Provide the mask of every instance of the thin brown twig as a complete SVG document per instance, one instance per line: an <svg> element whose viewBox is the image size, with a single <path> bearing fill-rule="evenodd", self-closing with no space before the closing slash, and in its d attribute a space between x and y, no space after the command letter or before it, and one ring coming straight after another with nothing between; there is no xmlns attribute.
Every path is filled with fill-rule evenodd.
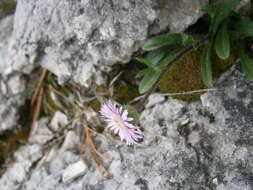
<svg viewBox="0 0 253 190"><path fill-rule="evenodd" d="M44 89L42 88L40 88L38 96L35 107L33 116L31 125L30 129L30 133L29 137L31 135L34 130L34 128L35 124L38 119L40 112L42 101Z"/></svg>
<svg viewBox="0 0 253 190"><path fill-rule="evenodd" d="M92 151L95 151L93 152L99 156L99 157L104 158L105 158L102 154L97 151L93 142L92 143L92 139L90 135L88 129L89 131L88 127L86 127L84 128L86 136L86 142L87 140L90 145Z"/></svg>
<svg viewBox="0 0 253 190"><path fill-rule="evenodd" d="M79 150L80 155L83 160L84 158L84 152L82 148L84 144L85 136L85 132L83 132L80 139Z"/></svg>
<svg viewBox="0 0 253 190"><path fill-rule="evenodd" d="M41 88L43 82L47 74L47 70L45 69L43 69L42 72L41 76L40 76L38 84L36 89L32 97L31 101L31 105L35 105L34 104L39 94L39 92Z"/></svg>
<svg viewBox="0 0 253 190"><path fill-rule="evenodd" d="M49 148L53 146L58 143L60 144L62 141L62 139L63 141L66 135L64 134L62 135L58 137L57 137L51 141L44 145L46 146L43 147L48 148Z"/></svg>
<svg viewBox="0 0 253 190"><path fill-rule="evenodd" d="M204 45L208 40L210 36L211 35L207 35L204 39L199 41L194 45L192 45L188 46L181 50L181 51L166 67L160 74L157 80L156 81L148 91L144 94L144 98L136 105L136 108L139 112L142 111L143 108L148 98L157 88L163 76L169 68L171 68L180 58L193 49L196 49Z"/></svg>
<svg viewBox="0 0 253 190"><path fill-rule="evenodd" d="M101 162L100 159L101 157L103 160L104 156L100 156L103 154L101 154L97 151L95 146L89 133L89 131L87 127L84 127L84 131L83 131L86 138L86 144L87 144L92 156L92 159L96 166L100 174L108 179L116 180L113 177L113 176L104 166Z"/></svg>
<svg viewBox="0 0 253 190"><path fill-rule="evenodd" d="M202 89L190 91L181 92L173 93L162 93L159 95L164 96L170 96L185 95L190 95L198 93L209 92L217 91L219 90L215 88L212 88L208 89Z"/></svg>
<svg viewBox="0 0 253 190"><path fill-rule="evenodd" d="M177 92L173 93L157 93L161 96L170 96L185 95L191 95L197 93L210 92L215 91L219 91L223 90L219 88L220 89L215 88L212 88L208 89L201 89L190 91ZM136 97L135 98L128 102L128 104L133 104L133 103L138 101L144 98L144 95Z"/></svg>
<svg viewBox="0 0 253 190"><path fill-rule="evenodd" d="M106 141L108 137L103 134L98 132L91 128L88 128L88 130L97 135L105 139ZM110 159L108 158L108 160L112 160Z"/></svg>

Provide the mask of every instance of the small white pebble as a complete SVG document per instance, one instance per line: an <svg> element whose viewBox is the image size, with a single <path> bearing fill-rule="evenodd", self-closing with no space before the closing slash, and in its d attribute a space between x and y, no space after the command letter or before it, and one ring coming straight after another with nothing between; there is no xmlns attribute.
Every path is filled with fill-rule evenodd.
<svg viewBox="0 0 253 190"><path fill-rule="evenodd" d="M87 169L87 165L83 162L85 161L81 160L77 162L68 166L63 172L62 177L62 181L66 184L70 183L71 182L76 178L84 174L85 174L85 173Z"/></svg>
<svg viewBox="0 0 253 190"><path fill-rule="evenodd" d="M165 97L158 93L153 93L155 94L151 94L148 99L148 103L144 106L147 108L149 108L164 101L165 99Z"/></svg>
<svg viewBox="0 0 253 190"><path fill-rule="evenodd" d="M59 111L55 112L55 113L49 125L50 126L52 130L57 131L62 127L66 125L67 125L68 121L68 119L66 115Z"/></svg>
<svg viewBox="0 0 253 190"><path fill-rule="evenodd" d="M188 124L190 120L188 118L184 120L180 123L180 125L184 125Z"/></svg>
<svg viewBox="0 0 253 190"><path fill-rule="evenodd" d="M218 180L219 179L215 178L212 180L214 184L218 185Z"/></svg>

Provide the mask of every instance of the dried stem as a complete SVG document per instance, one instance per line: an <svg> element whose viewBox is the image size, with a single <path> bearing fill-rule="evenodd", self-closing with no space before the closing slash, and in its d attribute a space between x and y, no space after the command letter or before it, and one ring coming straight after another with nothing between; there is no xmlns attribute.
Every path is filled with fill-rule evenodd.
<svg viewBox="0 0 253 190"><path fill-rule="evenodd" d="M40 76L38 84L36 89L32 97L31 101L31 105L35 105L34 104L39 94L39 92L41 88L43 82L47 74L47 70L45 69L43 69L42 72L41 76Z"/></svg>
<svg viewBox="0 0 253 190"><path fill-rule="evenodd" d="M165 96L169 96L184 95L190 95L192 94L204 92L216 91L219 90L215 88L212 88L208 89L202 89L190 91L181 92L175 93L162 93L159 95Z"/></svg>
<svg viewBox="0 0 253 190"><path fill-rule="evenodd" d="M81 158L84 159L84 152L82 147L83 147L86 134L84 133L86 132L83 132L81 138L80 137L79 151Z"/></svg>
<svg viewBox="0 0 253 190"><path fill-rule="evenodd" d="M204 92L217 91L222 90L220 89L215 88L211 88L209 89L202 89L190 91L179 92L175 93L159 93L159 95L164 96L170 96L185 95L190 95L192 94ZM129 102L127 103L129 104L133 104L135 102L139 101L144 98L144 95L136 97Z"/></svg>
<svg viewBox="0 0 253 190"><path fill-rule="evenodd" d="M36 103L33 116L31 125L30 129L30 133L29 137L31 135L34 130L35 124L38 119L40 112L42 101L44 89L42 88L40 88L38 94L38 98L36 98Z"/></svg>
<svg viewBox="0 0 253 190"><path fill-rule="evenodd" d="M84 135L86 138L86 144L87 144L92 156L92 159L96 166L100 174L108 179L113 179L113 177L111 173L104 167L100 160L100 158L103 159L108 159L106 158L105 158L102 154L97 151L95 146L89 133L89 131L87 127L84 127L84 132L83 130Z"/></svg>
<svg viewBox="0 0 253 190"><path fill-rule="evenodd" d="M86 137L86 141L89 146L90 150L93 154L94 156L95 154L97 158L101 157L103 160L104 156L102 154L97 151L95 146L93 142L91 137L87 128L83 129L85 130Z"/></svg>

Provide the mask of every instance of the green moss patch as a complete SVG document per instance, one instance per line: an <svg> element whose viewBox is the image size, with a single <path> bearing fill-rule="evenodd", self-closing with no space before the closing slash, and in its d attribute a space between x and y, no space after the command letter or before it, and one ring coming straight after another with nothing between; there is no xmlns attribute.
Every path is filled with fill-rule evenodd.
<svg viewBox="0 0 253 190"><path fill-rule="evenodd" d="M115 86L113 99L122 104L126 104L133 99L138 96L139 96L138 89L137 87L133 86L132 86L129 84L120 84Z"/></svg>
<svg viewBox="0 0 253 190"><path fill-rule="evenodd" d="M197 50L194 50L189 52L183 57L172 67L164 74L160 83L159 87L159 91L163 93L176 93L180 92L191 91L200 89L207 88L203 82L201 76L201 66L200 61L201 55L201 51ZM216 57L212 57L212 66L213 76L216 77L220 76L223 73L230 68L230 67L236 60L237 55L235 50L232 50L230 57L226 60L222 60ZM179 95L173 97L179 99L189 102L198 100L201 94L200 92L195 94L187 95Z"/></svg>

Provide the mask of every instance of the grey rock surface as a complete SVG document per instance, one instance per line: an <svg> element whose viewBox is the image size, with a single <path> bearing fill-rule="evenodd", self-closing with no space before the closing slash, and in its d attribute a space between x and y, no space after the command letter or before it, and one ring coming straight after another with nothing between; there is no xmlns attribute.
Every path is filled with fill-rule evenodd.
<svg viewBox="0 0 253 190"><path fill-rule="evenodd" d="M0 180L0 186L7 190L19 189L24 190L47 190L52 189L63 190L76 189L99 190L153 190L157 189L166 190L189 190L193 189L200 190L204 189L233 190L251 190L253 186L253 160L252 153L253 145L251 141L253 134L253 84L247 81L237 68L233 67L225 76L220 78L216 84L218 90L214 92L209 92L202 95L201 101L189 104L169 98L144 110L141 115L140 121L143 128L145 137L141 145L133 147L127 147L124 143L96 136L96 141L100 152L113 159L111 163L106 164L116 181L107 180L100 176L86 153L85 161L88 167L88 172L68 184L64 184L61 180L61 176L68 166L80 160L80 156L75 149L78 149L77 133L70 131L67 139L68 143L63 143L62 148L53 147L42 155L39 149L42 145L32 143L21 148L16 154L17 160L23 158L22 162L17 161L15 165L9 168ZM36 151L40 152L34 157L29 157L30 153L26 150L30 147L36 147ZM38 157L42 158L38 164L30 164L38 162ZM43 120L45 127L50 124ZM11 179L7 177L15 172ZM43 133L38 129L36 133Z"/></svg>
<svg viewBox="0 0 253 190"><path fill-rule="evenodd" d="M65 118L63 123L67 122L67 117L60 113L53 121L47 118L41 119L27 145L21 147L14 155L15 161L0 178L0 186L2 190L77 190L81 189L94 190L143 190L164 189L172 190L211 189L224 190L253 189L253 160L252 153L253 145L251 141L253 134L253 87L236 68L232 68L225 76L218 80L216 85L220 90L202 95L201 102L187 104L181 101L154 96L141 115L141 125L144 130L145 140L137 147L128 147L120 142L99 136L95 137L98 150L108 157L112 158L112 162L104 162L117 181L107 180L100 176L94 165L86 148L84 163L88 167L88 171L77 172L79 177L67 184L63 183L62 175L74 164L80 162L79 147L79 135L76 129L65 130L59 122L59 118ZM159 0L120 1L114 0L82 1L58 0L19 0L13 26L13 15L0 22L0 132L15 126L19 116L18 110L25 100L20 96L10 96L23 92L26 86L24 74L28 74L36 67L40 65L47 68L58 76L60 82L71 80L84 86L89 86L92 78L97 79L105 72L109 71L113 64L120 62L125 63L129 61L133 53L141 48L142 44L150 35L170 30L172 32L181 31L191 24L195 22L200 15L199 9L207 0L190 1L186 0L171 1ZM66 135L62 143L53 144L62 132Z"/></svg>
<svg viewBox="0 0 253 190"><path fill-rule="evenodd" d="M6 78L3 74L2 76L1 71L7 68L4 60L8 58L8 48L7 48L10 43L12 37L13 25L13 20L14 18L12 14L11 16L6 17L0 21L0 120L0 135L2 131L11 130L13 126L17 126L17 121L19 117L19 108L24 102L25 96L17 96L17 94L24 91L26 85L26 81L22 74L17 72L12 72L10 76Z"/></svg>
<svg viewBox="0 0 253 190"><path fill-rule="evenodd" d="M182 31L195 22L201 16L200 7L205 4L208 0L172 0L168 1L160 0L139 0L135 1L129 0L120 1L116 0L82 0L78 1L66 0L18 0L14 20L12 16L0 21L0 81L1 85L0 100L0 118L3 123L0 123L0 132L10 129L17 124L18 114L18 109L24 102L24 97L10 98L2 102L3 91L6 91L4 96L8 97L13 94L7 88L16 88L15 93L18 94L23 93L26 82L23 75L28 75L37 67L41 66L46 68L58 76L59 82L71 81L80 84L85 87L89 87L92 81L101 84L105 82L106 74L112 67L112 65L119 63L126 63L130 61L132 54L141 48L145 40L154 34L170 31L173 32Z"/></svg>
<svg viewBox="0 0 253 190"><path fill-rule="evenodd" d="M182 31L195 22L201 14L200 9L208 0L178 0L168 1L158 0L139 0L135 1L127 0L123 1L113 0L100 0L96 1L86 0L75 1L67 0L37 0L33 1L25 0L19 0L17 6L15 15L14 32L11 43L8 50L11 57L7 58L4 69L0 72L6 74L16 71L25 73L29 73L35 65L39 64L56 74L61 82L71 79L75 82L88 87L91 77L97 78L100 74L99 73L110 70L112 65L119 62L124 63L129 62L133 53L142 47L144 41L152 34L170 30L171 32Z"/></svg>

